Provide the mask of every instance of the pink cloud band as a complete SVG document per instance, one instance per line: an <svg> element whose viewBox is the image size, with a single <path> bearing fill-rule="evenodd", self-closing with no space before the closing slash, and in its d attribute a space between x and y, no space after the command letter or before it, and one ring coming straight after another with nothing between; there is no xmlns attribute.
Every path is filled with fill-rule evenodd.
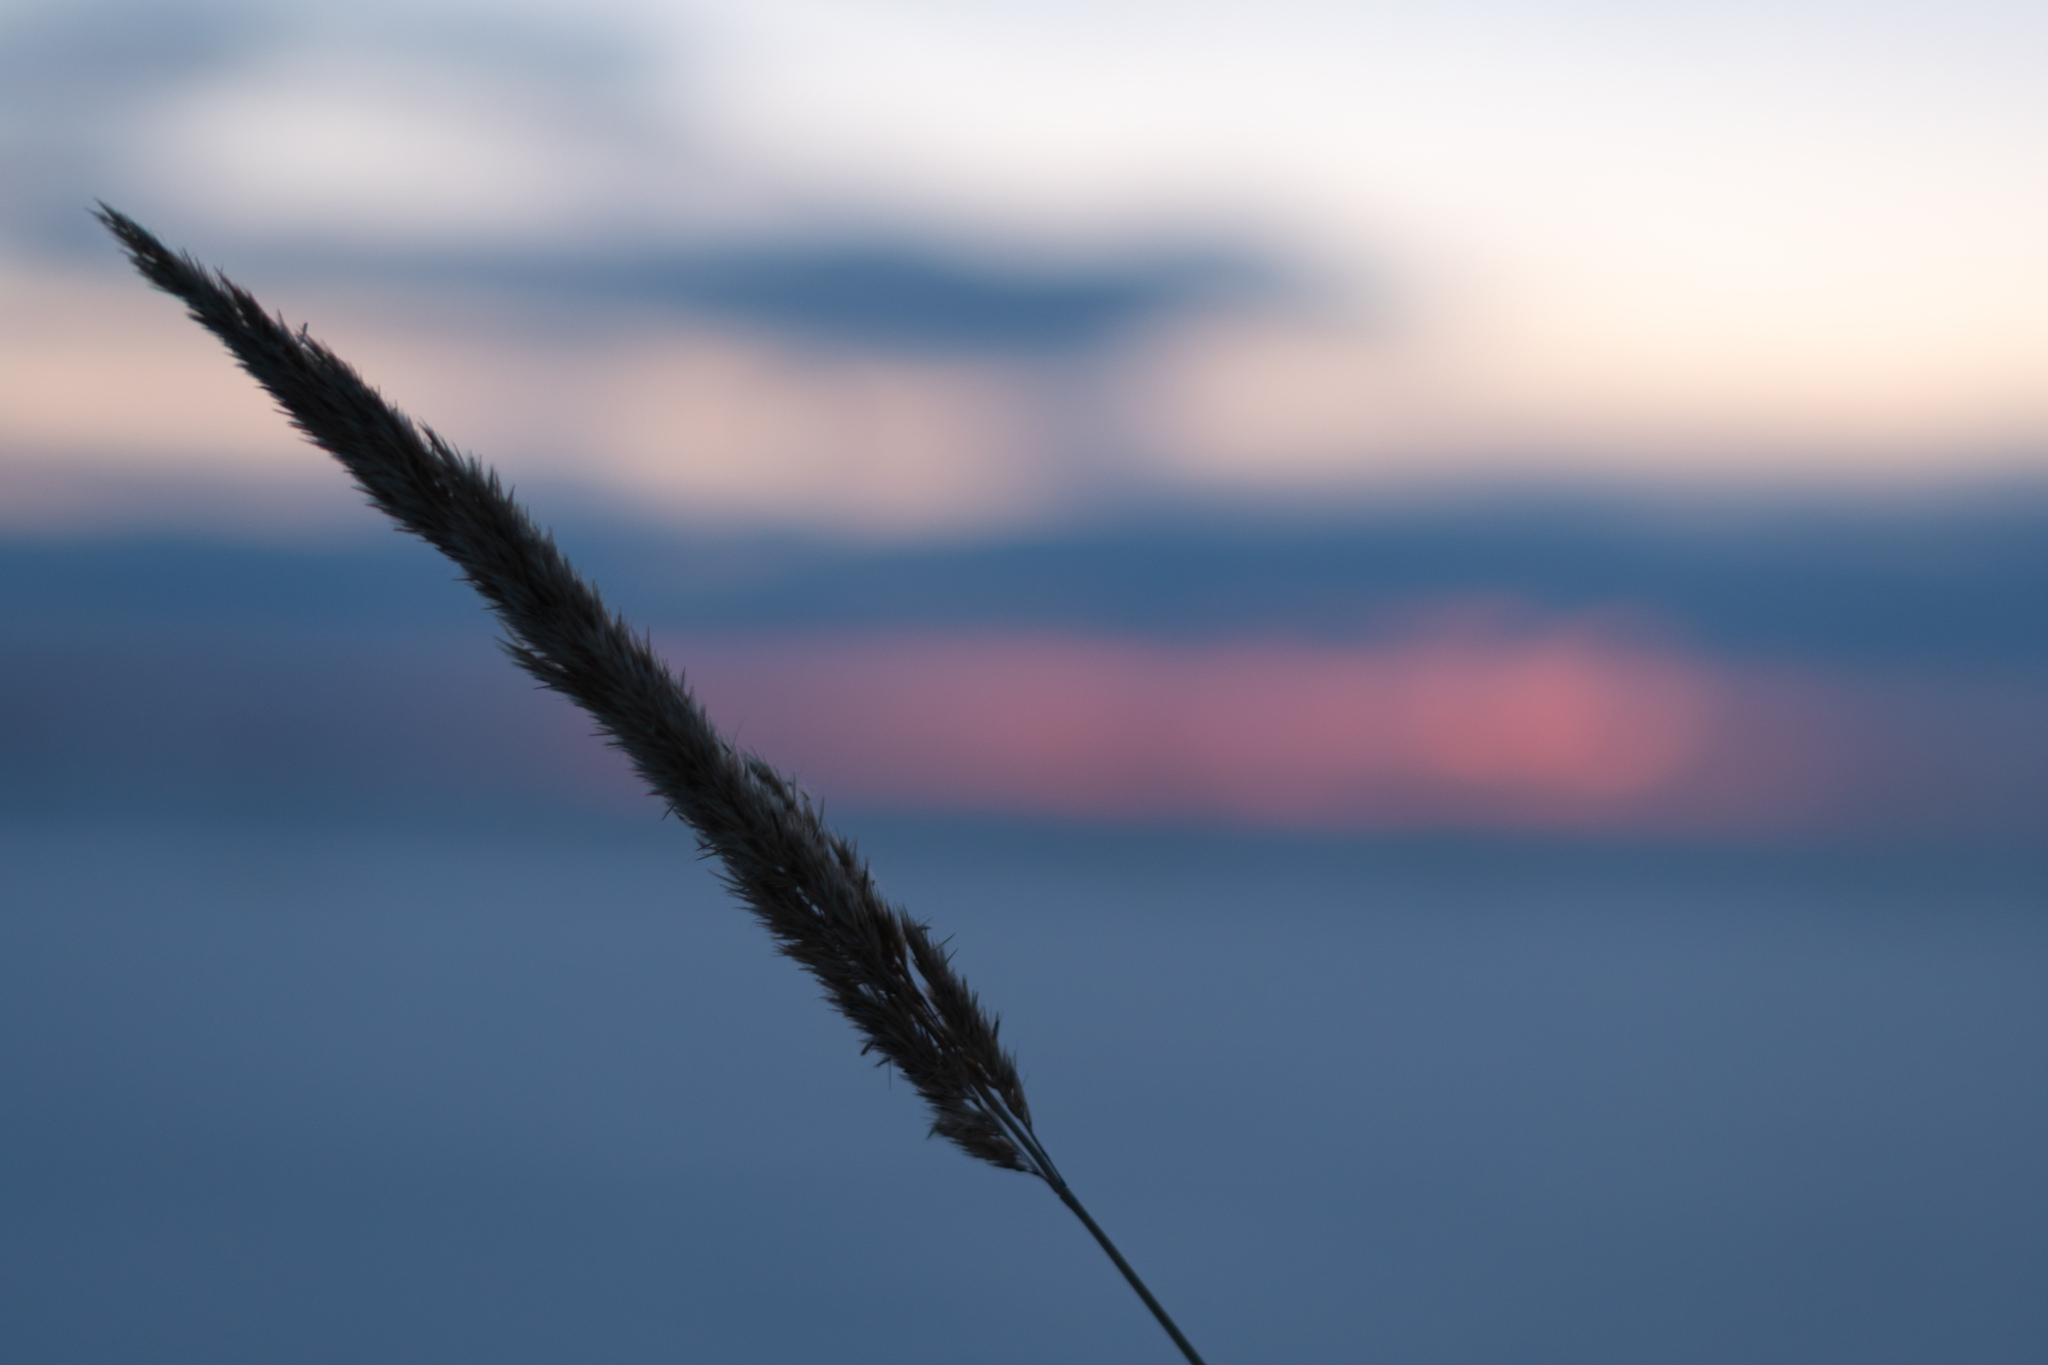
<svg viewBox="0 0 2048 1365"><path fill-rule="evenodd" d="M721 725L828 797L884 806L1338 828L1465 826L1546 829L1766 828L1805 821L1826 804L1839 758L1825 699L1795 677L1721 667L1674 648L1632 642L1584 621L1510 632L1448 622L1391 644L1326 645L1260 640L1185 645L1053 634L850 634L678 643L673 656L692 661L690 680Z"/></svg>

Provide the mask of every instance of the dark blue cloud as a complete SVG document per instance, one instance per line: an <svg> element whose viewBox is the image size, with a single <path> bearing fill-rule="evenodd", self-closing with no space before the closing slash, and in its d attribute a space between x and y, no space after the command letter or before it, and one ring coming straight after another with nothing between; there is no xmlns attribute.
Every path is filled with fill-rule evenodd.
<svg viewBox="0 0 2048 1365"><path fill-rule="evenodd" d="M858 344L1049 350L1091 345L1224 285L1234 274L1223 262L1170 262L1067 272L1002 270L905 247L849 247L802 252L754 250L726 255L601 265L562 280L623 301L656 302Z"/></svg>
<svg viewBox="0 0 2048 1365"><path fill-rule="evenodd" d="M1113 340L1130 329L1175 311L1273 289L1279 274L1244 255L1223 251L1160 250L1126 259L1068 266L1002 263L976 253L899 240L848 238L793 244L749 244L681 249L636 249L516 256L477 251L427 258L300 258L299 267L340 278L384 276L476 286L585 308L655 310L726 321L799 339L865 349L1033 353L1081 350Z"/></svg>
<svg viewBox="0 0 2048 1365"><path fill-rule="evenodd" d="M1414 507L1319 519L1206 515L1105 522L967 543L856 548L824 542L753 540L595 519L555 520L573 554L631 614L666 629L902 626L1085 629L1181 638L1275 629L1325 639L1355 639L1388 626L1386 611L1418 599L1501 595L1561 614L1618 605L1644 608L1713 653L1850 666L2031 667L2048 661L2041 603L2048 602L2048 494L2020 487L1866 508L1762 503L1687 516L1624 500L1501 501ZM399 536L382 536L333 548L289 548L146 539L0 542L0 623L188 621L456 627L479 618L468 593L431 551Z"/></svg>

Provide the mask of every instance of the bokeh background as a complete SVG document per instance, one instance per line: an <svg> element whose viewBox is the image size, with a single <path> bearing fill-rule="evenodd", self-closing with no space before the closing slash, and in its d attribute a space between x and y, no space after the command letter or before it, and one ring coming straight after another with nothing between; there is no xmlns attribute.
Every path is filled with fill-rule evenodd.
<svg viewBox="0 0 2048 1365"><path fill-rule="evenodd" d="M131 276L86 211L101 198L232 274L461 446L489 458L746 744L802 778L1005 1017L1054 1154L1213 1361L2032 1363L2048 1349L2048 374L2048 15L2017 3L1755 5L1111 3L11 3L0 14L0 1319L21 1358L42 1361L1169 1360L1171 1348L1046 1192L925 1142L915 1097L872 1069L572 710L520 680L448 567L387 529L178 308Z"/></svg>

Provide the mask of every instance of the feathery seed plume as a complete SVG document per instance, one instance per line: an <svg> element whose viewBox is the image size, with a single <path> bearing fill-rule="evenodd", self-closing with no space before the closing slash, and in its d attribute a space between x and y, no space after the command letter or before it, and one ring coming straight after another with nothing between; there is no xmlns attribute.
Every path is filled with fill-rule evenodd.
<svg viewBox="0 0 2048 1365"><path fill-rule="evenodd" d="M1039 1177L1080 1218L1189 1361L1202 1365L1192 1346L1067 1186L1037 1138L1014 1060L999 1040L998 1028L923 924L883 898L854 846L827 828L806 795L763 760L728 744L644 637L611 611L489 469L384 401L354 370L302 329L295 332L242 288L165 245L133 220L102 204L96 213L149 282L184 301L192 317L215 334L309 440L338 459L375 506L455 561L506 630L505 648L519 667L586 710L659 798L695 831L702 850L718 859L726 885L754 914L780 950L808 970L862 1037L862 1049L901 1072L931 1108L933 1131L982 1161Z"/></svg>

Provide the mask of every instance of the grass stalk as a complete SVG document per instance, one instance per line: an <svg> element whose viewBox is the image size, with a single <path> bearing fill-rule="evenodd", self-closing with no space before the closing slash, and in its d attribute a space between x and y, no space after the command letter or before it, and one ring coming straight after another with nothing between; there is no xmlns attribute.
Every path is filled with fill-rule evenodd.
<svg viewBox="0 0 2048 1365"><path fill-rule="evenodd" d="M215 334L309 440L341 462L374 506L452 559L503 625L507 653L532 677L580 705L658 797L695 832L701 851L718 862L725 885L756 916L779 950L807 969L862 1038L862 1051L903 1073L931 1109L932 1130L980 1161L1040 1178L1094 1237L1191 1365L1202 1358L1063 1179L1037 1137L1014 1059L999 1039L999 1023L953 969L949 951L918 921L882 897L855 846L828 829L804 792L759 757L737 749L717 731L680 678L656 656L647 637L614 613L489 469L383 400L351 367L301 329L294 331L233 282L167 247L133 220L102 204L96 213L150 284L183 300L191 316Z"/></svg>

